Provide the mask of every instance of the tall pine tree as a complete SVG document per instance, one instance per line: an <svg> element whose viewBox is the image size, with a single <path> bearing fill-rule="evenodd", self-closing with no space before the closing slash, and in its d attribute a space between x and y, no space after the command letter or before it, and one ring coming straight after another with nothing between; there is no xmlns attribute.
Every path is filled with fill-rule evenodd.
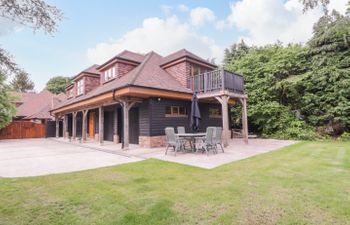
<svg viewBox="0 0 350 225"><path fill-rule="evenodd" d="M34 84L29 78L27 73L23 72L16 74L12 81L11 82L11 87L14 91L21 92L26 92L30 91L34 89Z"/></svg>

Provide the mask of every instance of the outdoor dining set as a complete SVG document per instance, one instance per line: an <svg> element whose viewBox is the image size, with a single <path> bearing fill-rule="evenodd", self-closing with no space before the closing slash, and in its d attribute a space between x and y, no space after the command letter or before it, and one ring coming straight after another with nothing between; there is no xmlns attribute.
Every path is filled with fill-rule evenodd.
<svg viewBox="0 0 350 225"><path fill-rule="evenodd" d="M213 151L214 155L218 153L217 149L219 145L223 153L224 151L221 141L222 129L221 127L207 127L206 132L204 133L195 133L197 132L189 133L185 133L185 127L179 126L176 133L174 127L169 127L165 128L165 130L167 145L165 154L167 154L169 148L172 147L175 153L175 157L178 151L186 152L188 149L192 152L200 152L198 151L206 152L207 155L209 155L209 151Z"/></svg>

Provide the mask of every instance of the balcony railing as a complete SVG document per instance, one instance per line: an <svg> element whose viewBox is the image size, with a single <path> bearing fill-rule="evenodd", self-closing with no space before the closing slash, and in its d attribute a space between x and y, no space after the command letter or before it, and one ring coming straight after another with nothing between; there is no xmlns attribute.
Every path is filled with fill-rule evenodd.
<svg viewBox="0 0 350 225"><path fill-rule="evenodd" d="M241 94L244 94L244 81L242 75L236 74L226 71L222 69L219 69L196 75L190 78L187 83L189 88L198 93L205 93L222 90L226 90Z"/></svg>

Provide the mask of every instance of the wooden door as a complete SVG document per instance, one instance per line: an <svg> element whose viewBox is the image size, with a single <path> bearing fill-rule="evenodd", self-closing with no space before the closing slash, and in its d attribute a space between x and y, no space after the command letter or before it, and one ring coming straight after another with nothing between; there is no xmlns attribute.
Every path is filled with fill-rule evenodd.
<svg viewBox="0 0 350 225"><path fill-rule="evenodd" d="M90 138L94 138L95 132L95 112L90 112L89 115L89 136Z"/></svg>

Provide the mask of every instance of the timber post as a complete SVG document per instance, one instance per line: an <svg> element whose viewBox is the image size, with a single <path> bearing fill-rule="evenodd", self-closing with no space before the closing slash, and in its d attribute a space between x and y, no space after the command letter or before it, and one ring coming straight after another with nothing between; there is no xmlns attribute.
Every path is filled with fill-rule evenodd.
<svg viewBox="0 0 350 225"><path fill-rule="evenodd" d="M56 134L56 138L59 138L59 118L61 117L57 116L55 118L56 125L55 123L56 127L55 126L56 130L56 132L55 130Z"/></svg>
<svg viewBox="0 0 350 225"><path fill-rule="evenodd" d="M98 134L100 144L102 145L104 140L104 110L103 106L100 106L99 109L99 136Z"/></svg>
<svg viewBox="0 0 350 225"><path fill-rule="evenodd" d="M247 110L247 99L245 98L243 99L242 100L242 128L244 129L242 129L244 141L247 145L248 143L248 127Z"/></svg>
<svg viewBox="0 0 350 225"><path fill-rule="evenodd" d="M88 110L84 110L82 111L83 115L82 128L82 140L85 141L86 141L87 137L87 116Z"/></svg>
<svg viewBox="0 0 350 225"><path fill-rule="evenodd" d="M230 98L229 96L224 95L219 97L214 97L221 103L222 109L222 123L223 129L222 138L224 146L225 147L229 146L228 145L229 133L230 133L229 128L229 119L228 106L228 102Z"/></svg>
<svg viewBox="0 0 350 225"><path fill-rule="evenodd" d="M123 110L123 145L122 145L124 150L128 150L129 146L129 110L139 101L133 101L121 100L120 102L122 106Z"/></svg>
<svg viewBox="0 0 350 225"><path fill-rule="evenodd" d="M119 142L118 126L118 110L116 106L114 109L114 123L113 127L114 125L113 129L114 127L113 132L113 142L116 144L120 143Z"/></svg>
<svg viewBox="0 0 350 225"><path fill-rule="evenodd" d="M77 124L76 115L77 117L77 112L73 112L72 115L73 115L72 118L72 139L75 140L76 138Z"/></svg>
<svg viewBox="0 0 350 225"><path fill-rule="evenodd" d="M68 126L67 122L68 124L68 119L66 114L64 115L63 116L63 137L64 139L68 138L68 134L67 129L68 131Z"/></svg>

